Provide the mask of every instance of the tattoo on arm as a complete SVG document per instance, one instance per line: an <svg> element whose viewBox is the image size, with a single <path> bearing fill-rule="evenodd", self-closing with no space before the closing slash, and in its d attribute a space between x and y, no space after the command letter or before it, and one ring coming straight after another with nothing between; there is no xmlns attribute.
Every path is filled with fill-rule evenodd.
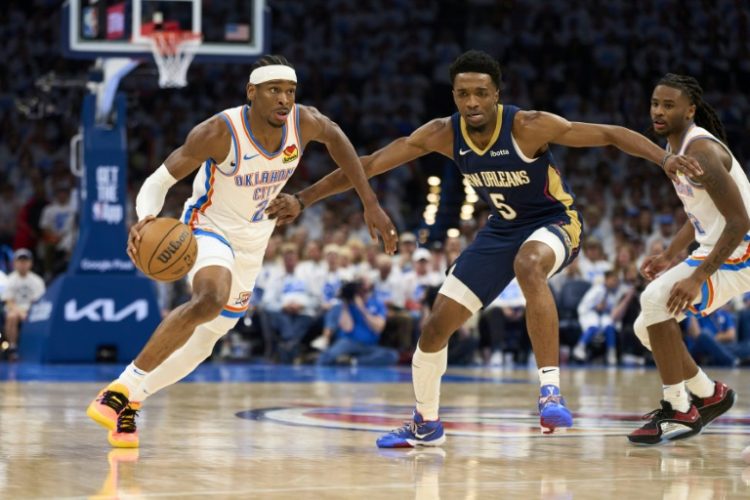
<svg viewBox="0 0 750 500"><path fill-rule="evenodd" d="M698 268L708 276L716 272L739 245L748 229L748 215L738 188L724 166L719 155L708 148L704 148L691 154L700 164L705 173L697 179L709 195L719 211L725 218L726 224L720 236L713 249Z"/></svg>

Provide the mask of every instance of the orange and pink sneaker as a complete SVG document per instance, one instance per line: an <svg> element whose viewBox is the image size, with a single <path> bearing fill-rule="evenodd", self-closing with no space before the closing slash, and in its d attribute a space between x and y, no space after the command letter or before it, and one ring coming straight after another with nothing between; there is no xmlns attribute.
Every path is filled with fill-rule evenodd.
<svg viewBox="0 0 750 500"><path fill-rule="evenodd" d="M136 422L135 420L141 407L141 403L137 402L130 402L122 411L117 418L116 429L109 432L108 437L109 443L116 448L138 448L139 444Z"/></svg>
<svg viewBox="0 0 750 500"><path fill-rule="evenodd" d="M128 388L118 382L113 382L99 393L92 403L88 407L86 412L89 417L96 422L111 431L114 431L117 427L118 418L121 412L128 406L129 400L128 398L129 394Z"/></svg>

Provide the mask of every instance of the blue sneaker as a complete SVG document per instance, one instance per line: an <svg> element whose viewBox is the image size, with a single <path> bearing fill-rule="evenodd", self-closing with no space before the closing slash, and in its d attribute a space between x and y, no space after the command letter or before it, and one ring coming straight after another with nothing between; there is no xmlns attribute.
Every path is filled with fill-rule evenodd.
<svg viewBox="0 0 750 500"><path fill-rule="evenodd" d="M432 421L424 421L423 417L414 409L412 421L406 422L404 426L393 430L377 439L376 443L379 448L410 448L418 446L439 446L445 442L445 436L443 426L440 420Z"/></svg>
<svg viewBox="0 0 750 500"><path fill-rule="evenodd" d="M538 405L540 417L540 425L544 434L550 434L554 432L556 428L565 428L572 427L573 421L571 412L566 408L564 399L560 394L559 388L553 385L546 385L541 387Z"/></svg>

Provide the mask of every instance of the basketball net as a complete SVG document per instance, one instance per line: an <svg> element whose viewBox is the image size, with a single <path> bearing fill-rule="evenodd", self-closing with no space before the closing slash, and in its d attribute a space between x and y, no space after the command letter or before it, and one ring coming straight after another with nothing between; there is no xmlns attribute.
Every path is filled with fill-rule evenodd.
<svg viewBox="0 0 750 500"><path fill-rule="evenodd" d="M164 88L179 88L187 86L187 71L196 53L202 42L202 36L189 31L181 30L172 30L168 31L154 31L146 35L159 72L159 87Z"/></svg>

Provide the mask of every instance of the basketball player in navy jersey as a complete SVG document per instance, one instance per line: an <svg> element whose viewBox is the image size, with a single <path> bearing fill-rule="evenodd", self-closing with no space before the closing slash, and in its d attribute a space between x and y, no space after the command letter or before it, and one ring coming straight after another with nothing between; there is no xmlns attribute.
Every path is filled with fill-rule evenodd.
<svg viewBox="0 0 750 500"><path fill-rule="evenodd" d="M546 280L576 257L581 242L582 220L574 205L574 197L564 182L548 147L550 143L581 147L613 145L630 154L645 158L674 171L678 166L691 172L700 170L697 164L668 154L643 136L622 127L573 123L550 113L520 110L514 106L499 104L501 74L499 65L490 55L477 51L469 51L458 58L450 68L454 101L459 111L452 116L433 120L417 129L411 136L398 139L362 160L367 176L374 176L432 152L437 152L453 160L469 183L489 205L492 213L487 223L453 264L422 330L412 364L413 382L417 402L412 422L377 439L378 447L437 446L446 440L438 412L441 376L446 371L448 339L477 310L491 303L516 275L526 299L527 325L539 371L541 389L538 404L541 426L545 433L572 425L572 416L560 394L558 317L553 296ZM304 206L350 187L344 176L333 174L298 193L295 198L286 195L269 206L266 212L284 222L294 219Z"/></svg>
<svg viewBox="0 0 750 500"><path fill-rule="evenodd" d="M197 240L198 250L196 261L188 276L192 286L192 295L189 301L173 310L160 324L138 356L117 379L102 390L88 408L88 416L109 430L108 441L115 447L139 447L135 418L143 401L157 391L182 379L211 354L215 344L245 314L269 239L277 223L264 215L264 210L294 172L306 145L311 141L324 143L333 159L353 182L364 207L364 217L373 238L380 232L387 252L394 253L397 241L396 229L379 204L368 182L353 146L340 128L316 109L295 103L297 80L295 71L284 57L266 55L254 64L246 88L247 104L225 110L195 126L185 140L143 184L136 199L136 210L139 220L130 230L127 253L135 261L140 229L161 211L168 189L179 180L198 170L193 183L193 196L186 201L182 220L190 226Z"/></svg>

